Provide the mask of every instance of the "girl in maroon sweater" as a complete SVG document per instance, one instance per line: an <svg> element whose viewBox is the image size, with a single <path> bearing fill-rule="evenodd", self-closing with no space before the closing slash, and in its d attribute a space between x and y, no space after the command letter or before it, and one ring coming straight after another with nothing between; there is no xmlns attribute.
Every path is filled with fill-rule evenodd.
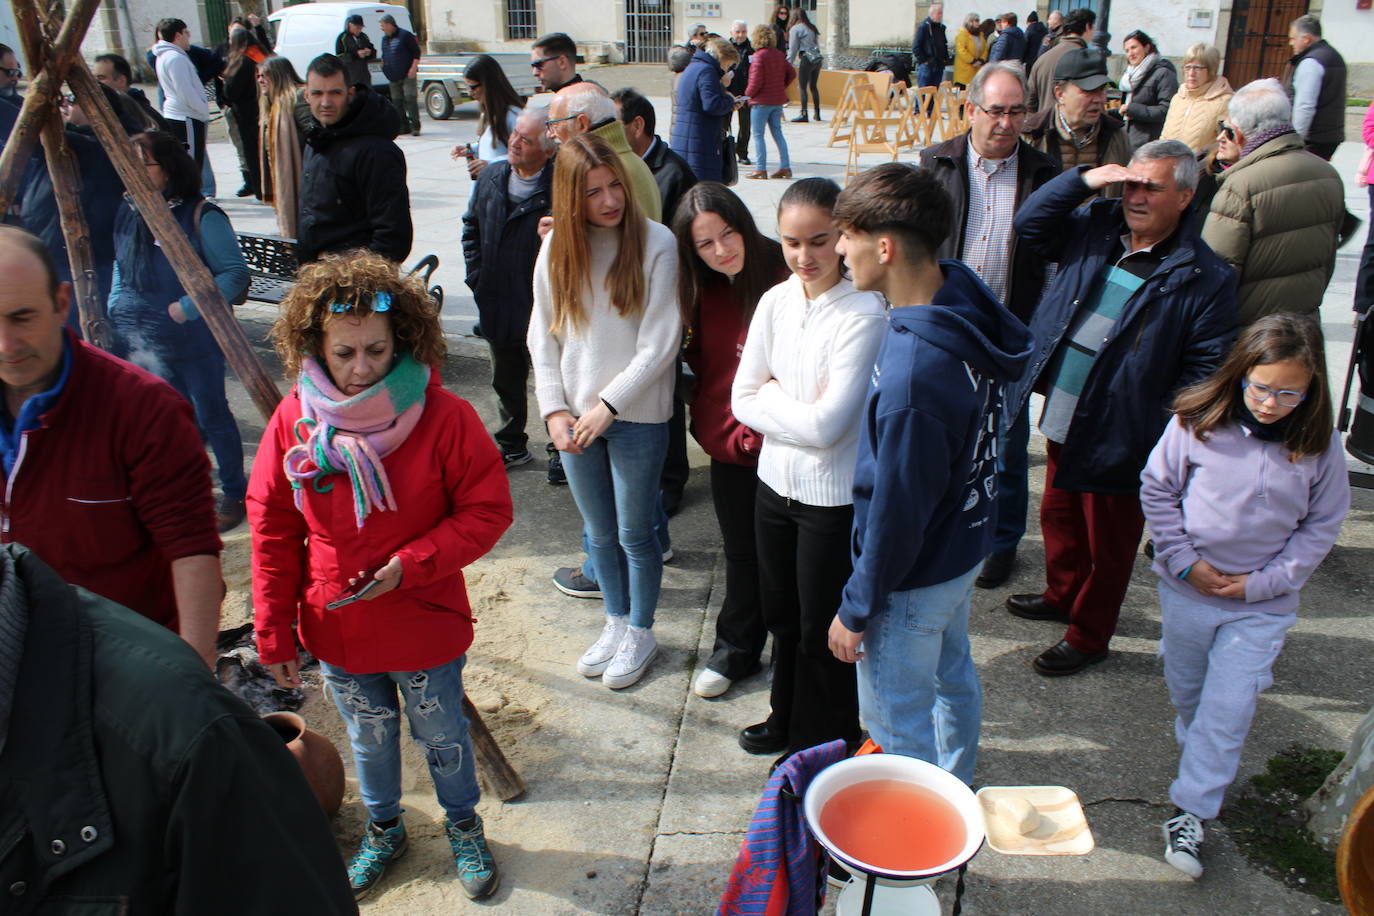
<svg viewBox="0 0 1374 916"><path fill-rule="evenodd" d="M717 622L714 651L693 685L698 696L713 697L724 693L734 681L758 671L767 633L761 610L754 528L754 506L761 435L737 422L731 411L731 388L751 317L762 293L786 278L787 272L779 244L758 232L749 210L731 190L716 182L701 182L685 192L672 225L679 247L679 300L689 337L684 356L696 377L696 392L690 408L692 433L710 458L711 489L726 561L726 593Z"/></svg>

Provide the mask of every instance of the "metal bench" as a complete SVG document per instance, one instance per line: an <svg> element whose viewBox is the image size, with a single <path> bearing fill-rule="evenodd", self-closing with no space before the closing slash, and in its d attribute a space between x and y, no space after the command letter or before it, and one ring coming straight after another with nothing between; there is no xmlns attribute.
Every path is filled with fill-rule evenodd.
<svg viewBox="0 0 1374 916"><path fill-rule="evenodd" d="M282 302L294 284L299 264L294 240L275 237L238 233L238 239L241 252L250 271L250 286L246 297L251 300L276 304ZM408 276L418 275L437 305L442 307L444 294L441 285L430 285L431 276L440 264L437 255L429 254L420 259L408 272Z"/></svg>

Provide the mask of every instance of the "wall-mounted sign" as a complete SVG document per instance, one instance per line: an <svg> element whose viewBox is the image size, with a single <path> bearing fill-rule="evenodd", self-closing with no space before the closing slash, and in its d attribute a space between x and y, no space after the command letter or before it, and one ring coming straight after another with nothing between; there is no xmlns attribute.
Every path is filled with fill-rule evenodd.
<svg viewBox="0 0 1374 916"><path fill-rule="evenodd" d="M1193 28L1211 28L1213 23L1213 11L1207 10L1194 9L1189 11L1188 27Z"/></svg>
<svg viewBox="0 0 1374 916"><path fill-rule="evenodd" d="M722 4L713 0L690 0L686 5L686 16L687 20L722 18Z"/></svg>

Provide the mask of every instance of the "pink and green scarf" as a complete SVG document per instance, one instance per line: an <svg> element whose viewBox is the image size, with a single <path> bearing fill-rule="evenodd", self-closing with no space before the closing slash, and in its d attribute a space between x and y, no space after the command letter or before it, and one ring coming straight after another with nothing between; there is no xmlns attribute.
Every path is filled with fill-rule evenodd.
<svg viewBox="0 0 1374 916"><path fill-rule="evenodd" d="M351 398L339 391L317 359L305 357L297 391L302 407L302 417L296 421L294 431L299 443L285 452L284 470L293 487L296 507L303 510L303 484L309 480L315 492L328 492L334 484L325 482L326 476L346 473L351 486L357 527L361 529L369 513L375 509L398 509L382 460L400 446L418 423L431 370L406 353L384 379Z"/></svg>

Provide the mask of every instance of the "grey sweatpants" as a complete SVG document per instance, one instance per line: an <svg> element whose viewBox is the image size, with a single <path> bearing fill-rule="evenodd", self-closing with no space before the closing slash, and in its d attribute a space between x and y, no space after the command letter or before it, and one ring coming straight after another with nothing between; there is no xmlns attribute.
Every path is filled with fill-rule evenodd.
<svg viewBox="0 0 1374 916"><path fill-rule="evenodd" d="M1170 798L1176 806L1205 820L1217 817L1225 793L1237 773L1241 752L1255 712L1259 695L1272 684L1271 668L1297 615L1245 610L1227 611L1188 597L1162 581L1158 585L1163 623L1159 654L1163 660L1167 688L1176 711L1175 732L1181 753L1177 777L1170 786Z"/></svg>

